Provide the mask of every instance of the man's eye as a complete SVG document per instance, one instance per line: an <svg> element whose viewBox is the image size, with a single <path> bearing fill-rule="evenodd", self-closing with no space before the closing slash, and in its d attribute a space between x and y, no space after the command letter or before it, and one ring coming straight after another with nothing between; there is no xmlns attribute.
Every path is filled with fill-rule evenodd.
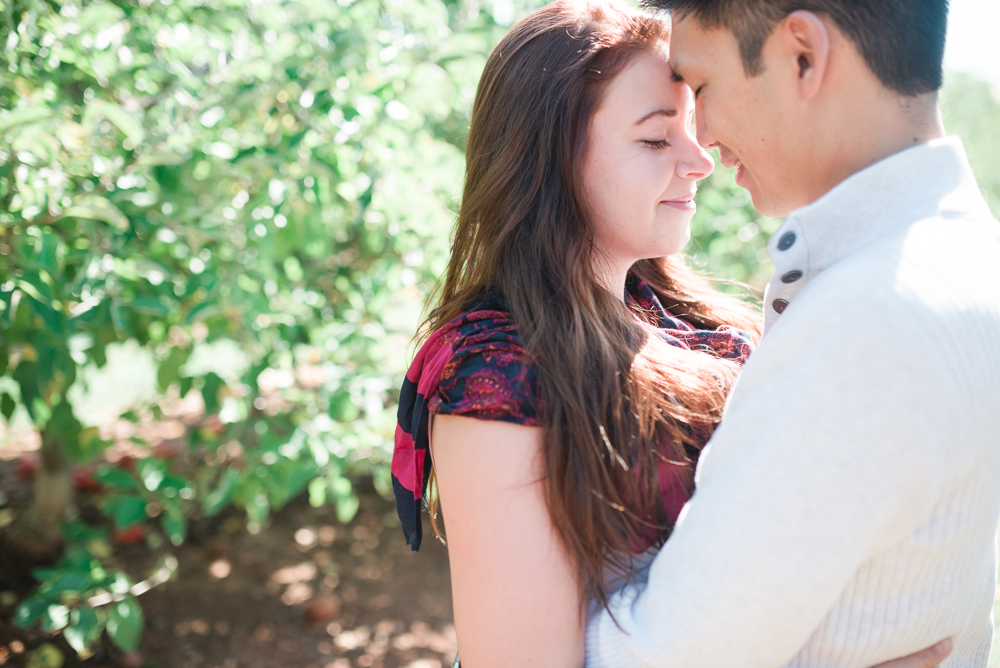
<svg viewBox="0 0 1000 668"><path fill-rule="evenodd" d="M657 149L661 149L666 148L670 146L669 142L664 139L662 140L643 140L642 144L643 143L647 146L651 148Z"/></svg>
<svg viewBox="0 0 1000 668"><path fill-rule="evenodd" d="M694 92L694 96L696 100L699 96L704 86L699 86Z"/></svg>

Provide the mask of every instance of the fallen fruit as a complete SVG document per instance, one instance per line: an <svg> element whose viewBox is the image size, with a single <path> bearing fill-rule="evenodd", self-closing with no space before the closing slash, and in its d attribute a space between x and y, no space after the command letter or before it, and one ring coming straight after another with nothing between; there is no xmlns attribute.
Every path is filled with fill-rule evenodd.
<svg viewBox="0 0 1000 668"><path fill-rule="evenodd" d="M307 621L314 624L326 621L337 617L340 611L340 602L336 597L328 594L319 594L312 599L307 605L304 612Z"/></svg>
<svg viewBox="0 0 1000 668"><path fill-rule="evenodd" d="M113 539L116 544L121 545L134 545L144 542L146 533L144 525L140 524L134 524L122 529L115 529L113 532Z"/></svg>
<svg viewBox="0 0 1000 668"><path fill-rule="evenodd" d="M139 653L135 652L131 653L126 653L121 655L118 660L118 665L122 668L141 668L144 664L142 657Z"/></svg>
<svg viewBox="0 0 1000 668"><path fill-rule="evenodd" d="M87 467L76 467L71 472L71 479L73 487L76 492L98 492L103 488L98 481L94 478L94 468L89 466Z"/></svg>
<svg viewBox="0 0 1000 668"><path fill-rule="evenodd" d="M16 472L19 478L26 480L33 479L37 473L40 467L40 462L38 458L34 456L30 456L22 459L18 462Z"/></svg>
<svg viewBox="0 0 1000 668"><path fill-rule="evenodd" d="M176 459L181 453L181 446L171 442L164 442L153 447L152 452L153 457L160 459Z"/></svg>

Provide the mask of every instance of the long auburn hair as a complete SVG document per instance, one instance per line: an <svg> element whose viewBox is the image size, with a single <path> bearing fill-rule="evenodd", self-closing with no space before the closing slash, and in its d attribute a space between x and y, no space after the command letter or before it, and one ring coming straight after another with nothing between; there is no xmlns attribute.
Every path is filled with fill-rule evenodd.
<svg viewBox="0 0 1000 668"><path fill-rule="evenodd" d="M425 335L458 316L487 291L499 290L508 302L526 349L537 369L542 395L543 459L548 508L557 531L576 566L583 601L595 600L607 605L606 572L630 578L634 547L664 541L671 528L664 514L657 464L662 460L691 462L720 418L726 396L739 370L733 362L668 345L598 283L594 270L594 222L586 204L582 173L589 126L609 82L640 53L661 52L670 36L668 20L634 9L620 0L558 0L520 21L497 45L488 60L475 98L467 147L466 179L450 260L435 308L421 328ZM702 329L729 324L759 335L759 315L745 302L718 292L679 256L641 260L633 265L632 274L648 283L668 310Z"/></svg>

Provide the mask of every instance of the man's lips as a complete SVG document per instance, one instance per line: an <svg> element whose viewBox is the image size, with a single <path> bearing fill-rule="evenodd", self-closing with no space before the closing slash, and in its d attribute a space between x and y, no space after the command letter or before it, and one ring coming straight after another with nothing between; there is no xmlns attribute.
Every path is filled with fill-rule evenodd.
<svg viewBox="0 0 1000 668"><path fill-rule="evenodd" d="M729 156L723 158L720 154L720 162L727 168L737 168L735 178L736 184L742 187L746 187L744 183L746 174L745 168L738 158Z"/></svg>

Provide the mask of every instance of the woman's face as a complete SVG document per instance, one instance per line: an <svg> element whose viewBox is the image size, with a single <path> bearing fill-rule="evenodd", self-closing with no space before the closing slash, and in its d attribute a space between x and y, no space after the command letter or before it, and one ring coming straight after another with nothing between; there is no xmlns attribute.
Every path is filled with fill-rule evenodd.
<svg viewBox="0 0 1000 668"><path fill-rule="evenodd" d="M621 275L637 260L674 254L684 247L690 237L689 224L695 211L694 197L697 181L711 173L714 163L697 142L692 132L693 97L689 87L673 80L671 68L662 56L644 52L635 58L608 86L601 104L591 121L583 174L583 187L594 219L597 249L611 271Z"/></svg>

